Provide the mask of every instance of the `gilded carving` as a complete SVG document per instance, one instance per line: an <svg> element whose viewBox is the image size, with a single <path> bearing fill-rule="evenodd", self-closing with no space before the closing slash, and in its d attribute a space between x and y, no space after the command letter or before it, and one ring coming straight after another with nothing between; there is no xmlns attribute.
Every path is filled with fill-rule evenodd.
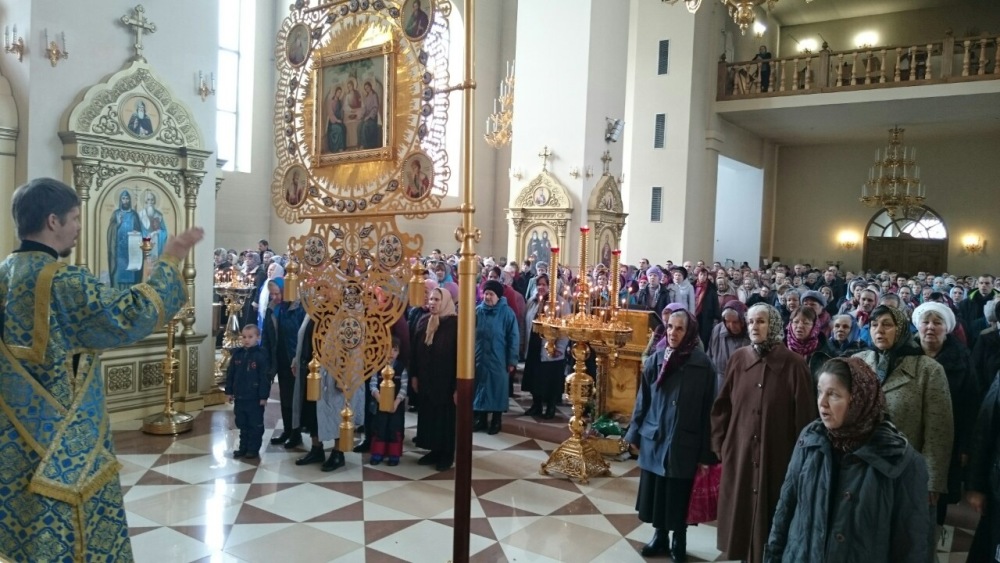
<svg viewBox="0 0 1000 563"><path fill-rule="evenodd" d="M124 393L134 391L135 385L133 366L130 364L126 365L110 366L105 366L105 372L104 376L105 380L106 394L110 396Z"/></svg>
<svg viewBox="0 0 1000 563"><path fill-rule="evenodd" d="M104 113L100 115L93 127L93 132L102 135L116 135L122 132L121 128L118 122L118 116L113 105L109 105Z"/></svg>
<svg viewBox="0 0 1000 563"><path fill-rule="evenodd" d="M183 175L184 179L184 192L185 198L194 199L196 200L204 177L204 174L192 174L186 173Z"/></svg>
<svg viewBox="0 0 1000 563"><path fill-rule="evenodd" d="M163 109L164 115L172 116L172 123L165 125L157 139L168 144L200 148L202 142L200 132L188 110L173 98L172 93L156 79L143 62L136 62L129 68L112 78L113 82L106 88L88 95L87 105L81 109L71 127L78 131L91 131L103 135L112 136L124 133L118 122L118 117L115 109L123 95L140 87L159 102Z"/></svg>
<svg viewBox="0 0 1000 563"><path fill-rule="evenodd" d="M156 153L132 149L122 149L111 147L101 147L101 159L108 159L123 162L133 162L141 164L143 168L152 165L164 167L177 167L180 163L180 157L173 155Z"/></svg>
<svg viewBox="0 0 1000 563"><path fill-rule="evenodd" d="M189 168L196 170L203 170L205 167L205 160L198 158L191 158L189 161Z"/></svg>
<svg viewBox="0 0 1000 563"><path fill-rule="evenodd" d="M568 190L545 168L537 176L521 189L508 212L514 231L514 236L517 243L517 260L520 261L532 255L539 260L550 261L550 246L564 247L567 228L572 216L573 208Z"/></svg>
<svg viewBox="0 0 1000 563"><path fill-rule="evenodd" d="M74 187L79 191L89 190L93 177L98 172L99 166L95 164L75 164L73 168L74 172Z"/></svg>
<svg viewBox="0 0 1000 563"><path fill-rule="evenodd" d="M140 362L140 367L139 390L144 390L164 385L164 380L163 365L162 361Z"/></svg>
<svg viewBox="0 0 1000 563"><path fill-rule="evenodd" d="M153 174L164 180L172 186L177 197L180 197L181 191L182 178L180 173L167 171L156 170Z"/></svg>
<svg viewBox="0 0 1000 563"><path fill-rule="evenodd" d="M199 368L199 348L196 346L188 346L188 380L187 389L189 393L196 392L198 388Z"/></svg>
<svg viewBox="0 0 1000 563"><path fill-rule="evenodd" d="M164 118L162 127L160 133L157 137L157 140L172 145L183 145L185 140L173 117L168 115Z"/></svg>
<svg viewBox="0 0 1000 563"><path fill-rule="evenodd" d="M98 146L85 144L80 146L79 150L81 155L86 156L99 156L99 150Z"/></svg>
<svg viewBox="0 0 1000 563"><path fill-rule="evenodd" d="M121 174L125 173L127 169L123 167L117 167L101 165L97 172L96 186L98 189L102 187L107 180Z"/></svg>

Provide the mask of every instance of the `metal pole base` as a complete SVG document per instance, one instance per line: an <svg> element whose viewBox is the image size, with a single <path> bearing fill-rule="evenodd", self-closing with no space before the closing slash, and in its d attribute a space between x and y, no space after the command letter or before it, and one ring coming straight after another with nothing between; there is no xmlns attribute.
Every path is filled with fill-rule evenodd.
<svg viewBox="0 0 1000 563"><path fill-rule="evenodd" d="M192 430L194 417L192 415L182 412L174 412L170 413L162 412L147 417L143 419L142 431L149 434L162 435L176 435Z"/></svg>
<svg viewBox="0 0 1000 563"><path fill-rule="evenodd" d="M542 463L540 471L541 475L549 475L549 471L563 474L569 477L579 479L582 484L587 484L590 477L611 476L611 470L609 465L598 451L586 440L575 437L570 437L554 450L546 462Z"/></svg>

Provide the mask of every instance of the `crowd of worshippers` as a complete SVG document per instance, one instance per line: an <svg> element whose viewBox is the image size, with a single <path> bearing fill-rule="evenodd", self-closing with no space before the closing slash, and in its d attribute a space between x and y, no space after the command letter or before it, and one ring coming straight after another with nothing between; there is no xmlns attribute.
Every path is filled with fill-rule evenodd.
<svg viewBox="0 0 1000 563"><path fill-rule="evenodd" d="M637 449L641 473L636 505L640 519L653 525L653 538L640 551L645 557L669 553L676 562L686 560L687 513L696 473L720 463L717 546L727 558L757 561L930 561L949 506L965 499L981 516L968 561L989 561L1000 545L1000 377L1000 330L995 308L1000 298L992 275L962 277L925 273L853 272L776 264L758 270L688 262L658 266L645 259L619 268L619 295L611 296L610 271L600 263L586 276L594 305L620 304L657 313L643 360L640 387L625 440ZM560 340L551 355L531 322L545 311L552 290L560 309L570 311L569 297L579 281L570 270L530 259L519 263L478 256L474 430L499 433L518 374L532 404L524 415L554 419L569 366L568 341ZM427 258L426 301L392 325L397 394L394 413L378 411L378 376L352 398L356 424L365 426L364 440L353 450L371 453L368 463L398 465L402 456L403 413L407 405L418 413L415 445L426 452L416 462L444 471L454 463L456 366L457 348L458 257L435 250ZM296 375L309 368L312 322L295 303L282 302L280 269L266 268L251 322L258 322L276 365L284 430L270 442L295 449L308 432L312 448L297 464L321 463L325 472L344 466L343 453L334 448L327 457L322 442L337 439L344 398L335 385L323 385L324 399L310 403ZM259 273L262 262L249 250L240 258L247 273Z"/></svg>

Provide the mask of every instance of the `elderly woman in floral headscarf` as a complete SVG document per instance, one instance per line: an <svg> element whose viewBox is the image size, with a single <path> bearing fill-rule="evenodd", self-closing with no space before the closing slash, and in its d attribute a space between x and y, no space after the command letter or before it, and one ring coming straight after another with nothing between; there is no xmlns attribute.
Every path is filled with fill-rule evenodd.
<svg viewBox="0 0 1000 563"><path fill-rule="evenodd" d="M639 447L639 465L641 472L636 505L640 520L651 523L655 531L652 540L640 550L644 558L669 553L674 561L686 561L686 519L697 465L715 462L710 450L710 413L715 391L714 371L707 356L698 349L700 342L697 320L687 310L679 309L674 311L665 310L665 346L656 351L645 364L626 441ZM673 531L672 543L668 539L668 531Z"/></svg>
<svg viewBox="0 0 1000 563"><path fill-rule="evenodd" d="M924 563L931 558L931 522L922 500L928 476L925 461L886 417L886 401L877 377L870 367L858 358L836 358L822 366L818 386L818 403L820 418L806 427L800 435L785 478L765 554L766 562L857 561L893 563L904 562Z"/></svg>
<svg viewBox="0 0 1000 563"><path fill-rule="evenodd" d="M803 358L788 349L782 342L783 326L781 315L775 307L758 303L747 311L747 324L751 345L734 352L727 364L725 381L712 408L712 449L721 458L723 478L720 485L717 547L726 554L726 559L744 559L753 563L761 561L784 474L791 457L797 433L816 418L815 383Z"/></svg>
<svg viewBox="0 0 1000 563"><path fill-rule="evenodd" d="M921 349L913 343L909 330L909 321L901 310L883 305L875 308L871 314L871 334L875 350L862 351L854 356L865 361L875 372L886 398L888 415L917 451L923 455L927 462L929 477L929 504L936 505L940 494L948 492L948 475L954 437L952 405L948 381L943 368L937 361L925 355Z"/></svg>

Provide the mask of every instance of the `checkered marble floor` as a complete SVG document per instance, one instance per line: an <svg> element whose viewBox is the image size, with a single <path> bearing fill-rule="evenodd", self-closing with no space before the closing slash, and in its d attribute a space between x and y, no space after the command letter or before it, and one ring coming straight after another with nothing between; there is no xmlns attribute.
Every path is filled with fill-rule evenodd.
<svg viewBox="0 0 1000 563"><path fill-rule="evenodd" d="M138 562L226 562L297 561L443 562L452 559L454 468L441 473L415 462L424 453L411 445L417 418L408 412L404 458L397 467L367 465L368 455L346 452L347 466L330 473L321 472L318 464L299 467L293 461L306 453L304 447L291 451L267 443L280 419L277 402L273 397L266 409L265 447L258 460L235 460L230 456L238 438L230 405L211 407L198 414L193 431L173 438L141 434L138 421L113 425L118 456L124 467L121 476L135 557ZM620 563L643 560L637 551L651 536L652 529L639 521L633 508L640 473L634 461L612 462L613 478L593 478L586 486L564 478L539 475L539 465L567 434L568 408L562 407L556 419L549 421L522 416L527 405L513 399L499 435L474 434L470 551L473 561L498 562L606 561ZM688 528L690 561L718 561L715 527L704 525ZM940 562L963 561L971 538L968 513L962 527L950 527Z"/></svg>

